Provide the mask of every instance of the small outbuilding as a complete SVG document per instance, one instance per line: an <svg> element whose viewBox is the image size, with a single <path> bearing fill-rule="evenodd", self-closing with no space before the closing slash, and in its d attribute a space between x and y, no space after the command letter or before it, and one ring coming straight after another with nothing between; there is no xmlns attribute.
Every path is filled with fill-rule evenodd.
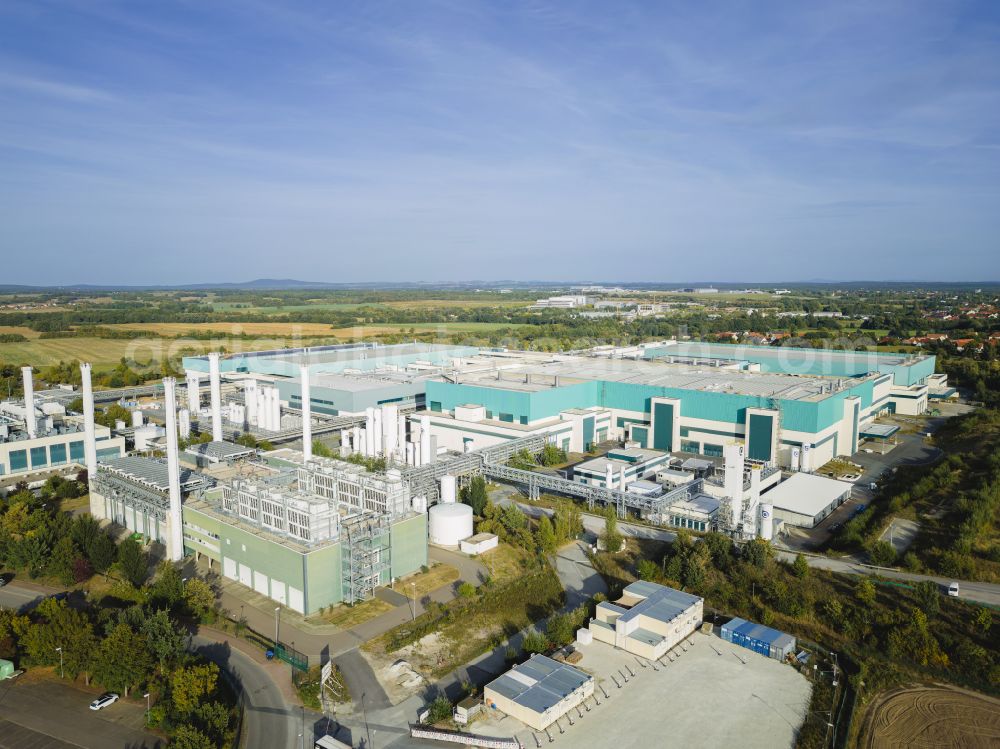
<svg viewBox="0 0 1000 749"><path fill-rule="evenodd" d="M793 636L763 625L750 622L739 617L735 617L722 626L720 633L723 640L736 644L765 656L782 661L795 651L796 645L796 640Z"/></svg>

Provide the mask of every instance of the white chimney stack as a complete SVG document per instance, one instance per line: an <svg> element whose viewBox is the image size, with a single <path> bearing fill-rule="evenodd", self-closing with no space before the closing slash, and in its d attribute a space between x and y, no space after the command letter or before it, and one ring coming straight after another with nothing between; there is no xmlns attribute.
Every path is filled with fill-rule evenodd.
<svg viewBox="0 0 1000 749"><path fill-rule="evenodd" d="M221 392L220 356L218 352L209 353L210 377L211 413L212 425L212 437L213 441L223 441L223 436Z"/></svg>
<svg viewBox="0 0 1000 749"><path fill-rule="evenodd" d="M607 489L614 489L614 482L613 467L610 462L607 462L606 468L605 485Z"/></svg>
<svg viewBox="0 0 1000 749"><path fill-rule="evenodd" d="M188 370L186 373L186 384L187 390L188 410L191 415L197 416L200 410L200 376L198 372Z"/></svg>
<svg viewBox="0 0 1000 749"><path fill-rule="evenodd" d="M80 366L81 373L85 431L85 438L84 442L86 467L89 481L92 482L97 469L94 406L91 375L91 364L83 362Z"/></svg>
<svg viewBox="0 0 1000 749"><path fill-rule="evenodd" d="M434 459L431 448L431 441L430 418L426 415L422 415L420 421L421 428L420 437L420 464L424 465L432 463Z"/></svg>
<svg viewBox="0 0 1000 749"><path fill-rule="evenodd" d="M175 378L167 377L163 380L165 396L165 411L167 454L169 501L169 540L167 552L170 560L176 562L183 558L182 506L181 501L179 453L177 432Z"/></svg>
<svg viewBox="0 0 1000 749"><path fill-rule="evenodd" d="M31 366L24 366L22 370L26 426L29 437L34 438L37 436L37 421L35 413L33 386L33 371Z"/></svg>
<svg viewBox="0 0 1000 749"><path fill-rule="evenodd" d="M302 416L302 429L303 453L305 461L310 461L312 457L311 402L310 379L310 374L308 365L302 364L300 368Z"/></svg>

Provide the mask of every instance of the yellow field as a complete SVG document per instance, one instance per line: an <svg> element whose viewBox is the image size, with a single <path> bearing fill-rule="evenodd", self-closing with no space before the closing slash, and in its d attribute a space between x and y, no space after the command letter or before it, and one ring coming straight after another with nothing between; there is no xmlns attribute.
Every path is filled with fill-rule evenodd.
<svg viewBox="0 0 1000 749"><path fill-rule="evenodd" d="M39 337L41 335L39 332L35 331L30 328L21 326L0 326L0 334L20 334L27 338L32 339Z"/></svg>
<svg viewBox="0 0 1000 749"><path fill-rule="evenodd" d="M182 342L157 339L119 340L82 337L70 338L36 339L19 343L0 343L0 361L13 364L29 364L36 367L49 366L61 362L90 361L99 369L116 364L123 357L142 362L161 361L165 354L173 358L181 355L181 350L185 348L207 351L218 347L218 342L186 340Z"/></svg>
<svg viewBox="0 0 1000 749"><path fill-rule="evenodd" d="M182 336L190 332L202 333L207 332L217 333L221 336L261 335L299 337L334 335L333 329L329 324L313 323L210 322L208 323L139 323L115 324L103 326L111 329L148 331L165 336Z"/></svg>

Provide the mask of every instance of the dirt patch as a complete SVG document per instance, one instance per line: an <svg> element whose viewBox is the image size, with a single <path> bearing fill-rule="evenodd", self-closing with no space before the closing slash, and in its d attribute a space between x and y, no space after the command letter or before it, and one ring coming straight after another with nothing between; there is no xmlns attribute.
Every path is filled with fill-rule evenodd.
<svg viewBox="0 0 1000 749"><path fill-rule="evenodd" d="M945 685L910 687L890 692L877 700L869 708L858 746L867 749L894 749L898 747L929 749L940 747L963 747L967 749L985 749L1000 745L1000 700Z"/></svg>

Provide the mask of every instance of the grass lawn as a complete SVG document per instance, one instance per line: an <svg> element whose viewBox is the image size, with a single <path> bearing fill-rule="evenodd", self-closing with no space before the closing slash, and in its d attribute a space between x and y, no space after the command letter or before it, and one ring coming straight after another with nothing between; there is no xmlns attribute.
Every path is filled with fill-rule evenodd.
<svg viewBox="0 0 1000 749"><path fill-rule="evenodd" d="M524 549L506 544L498 544L497 547L480 555L479 560L487 567L490 577L497 583L504 583L519 577L524 574L525 570L532 561L532 555Z"/></svg>
<svg viewBox="0 0 1000 749"><path fill-rule="evenodd" d="M60 511L67 512L72 512L76 510L89 507L89 495L85 495L72 499L60 500Z"/></svg>
<svg viewBox="0 0 1000 749"><path fill-rule="evenodd" d="M398 589L405 595L418 600L425 595L458 579L459 575L458 570L450 565L439 563L430 568L426 573L421 572L398 582Z"/></svg>
<svg viewBox="0 0 1000 749"><path fill-rule="evenodd" d="M310 616L310 621L331 624L342 629L348 629L370 620L393 609L392 605L378 598L374 598L352 606L344 604L334 607L332 611L321 615Z"/></svg>

